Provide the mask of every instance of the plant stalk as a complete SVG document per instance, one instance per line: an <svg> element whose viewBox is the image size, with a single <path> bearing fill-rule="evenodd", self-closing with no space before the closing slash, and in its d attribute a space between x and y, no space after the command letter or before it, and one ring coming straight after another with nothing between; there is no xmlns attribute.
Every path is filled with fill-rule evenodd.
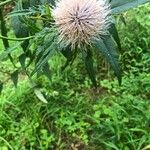
<svg viewBox="0 0 150 150"><path fill-rule="evenodd" d="M7 30L5 22L3 15L3 8L0 8L0 15L1 29L1 35L5 37L7 37ZM5 51L6 50L10 47L9 44L8 39L2 39L4 47L5 47ZM14 67L16 67L14 63L13 64L13 59L9 53L8 56Z"/></svg>
<svg viewBox="0 0 150 150"><path fill-rule="evenodd" d="M31 36L23 38L10 38L3 36L0 35L0 39L4 39L12 41L22 41L34 38L34 36Z"/></svg>
<svg viewBox="0 0 150 150"><path fill-rule="evenodd" d="M5 1L0 3L0 7L2 7L11 2L15 0L7 0Z"/></svg>

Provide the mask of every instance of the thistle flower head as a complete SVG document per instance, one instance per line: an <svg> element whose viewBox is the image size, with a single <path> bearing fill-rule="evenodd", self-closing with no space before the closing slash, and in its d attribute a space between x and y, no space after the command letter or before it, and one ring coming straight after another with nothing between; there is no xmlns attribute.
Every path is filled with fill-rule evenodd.
<svg viewBox="0 0 150 150"><path fill-rule="evenodd" d="M101 35L105 35L107 32L108 27L110 23L110 16L109 18L110 10L110 6L107 2L107 0L57 0L56 5L53 9L53 15L55 22L57 28L59 33L59 41L64 43L67 45L75 45L79 46L82 44L90 44L92 40L96 38L100 38Z"/></svg>

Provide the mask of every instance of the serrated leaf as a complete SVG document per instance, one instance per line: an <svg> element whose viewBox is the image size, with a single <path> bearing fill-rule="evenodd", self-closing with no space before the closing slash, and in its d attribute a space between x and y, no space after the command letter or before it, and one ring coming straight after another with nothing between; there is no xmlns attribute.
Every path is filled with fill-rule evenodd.
<svg viewBox="0 0 150 150"><path fill-rule="evenodd" d="M32 77L35 73L36 73L40 71L42 71L43 66L47 63L49 58L51 57L53 53L57 48L58 42L57 44L57 39L55 39L56 35L55 29L46 28L45 27L42 31L35 36L35 42L34 40L35 44L36 42L37 48L35 55L36 55L35 58L36 58L35 61L35 68L31 74ZM42 35L42 40L41 38Z"/></svg>
<svg viewBox="0 0 150 150"><path fill-rule="evenodd" d="M53 43L49 43L49 45L46 45L49 47L46 47L46 50L45 48L41 54L41 56L37 59L34 71L31 73L31 77L32 76L37 72L41 71L43 67L46 63L47 61L48 63L48 59L52 56L54 50L56 50L56 44L54 41Z"/></svg>
<svg viewBox="0 0 150 150"><path fill-rule="evenodd" d="M20 20L19 16L13 16L15 17L11 17L11 24L13 28L15 34L17 38L29 37L27 36L29 36L29 32L27 26L22 22Z"/></svg>
<svg viewBox="0 0 150 150"><path fill-rule="evenodd" d="M35 94L38 98L40 100L44 103L48 103L44 96L40 90L36 88L35 90L34 88L34 92Z"/></svg>
<svg viewBox="0 0 150 150"><path fill-rule="evenodd" d="M19 73L17 69L16 71L14 71L11 75L11 79L13 82L15 87L17 87L18 79L18 75Z"/></svg>
<svg viewBox="0 0 150 150"><path fill-rule="evenodd" d="M84 59L87 72L95 88L97 88L96 74L94 69L93 62L92 54L90 50L87 50L87 53L85 58Z"/></svg>
<svg viewBox="0 0 150 150"><path fill-rule="evenodd" d="M119 49L120 51L121 49L121 45L119 35L116 27L114 23L113 22L110 26L109 31L112 36L117 44Z"/></svg>
<svg viewBox="0 0 150 150"><path fill-rule="evenodd" d="M52 54L53 53L51 53L53 49L50 49L48 53L46 55L42 56L42 57L37 63L34 70L31 74L32 77L36 72L37 72L41 71L43 67L46 63L47 61L48 63L48 60Z"/></svg>
<svg viewBox="0 0 150 150"><path fill-rule="evenodd" d="M103 40L100 39L94 42L94 45L97 50L103 55L112 68L114 72L118 79L119 84L121 84L121 68L120 70L118 55L116 51L115 47L111 38L109 37L111 36L106 36L108 37Z"/></svg>

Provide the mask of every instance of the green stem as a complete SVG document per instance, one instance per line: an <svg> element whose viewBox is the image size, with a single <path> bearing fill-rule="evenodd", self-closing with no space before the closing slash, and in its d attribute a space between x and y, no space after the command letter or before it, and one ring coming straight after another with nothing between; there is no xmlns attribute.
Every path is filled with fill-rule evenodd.
<svg viewBox="0 0 150 150"><path fill-rule="evenodd" d="M4 39L14 41L22 41L34 38L34 36L31 36L23 38L9 38L5 36L1 36L0 34L0 39Z"/></svg>
<svg viewBox="0 0 150 150"><path fill-rule="evenodd" d="M0 7L2 7L11 2L15 0L7 0L5 1L0 3Z"/></svg>
<svg viewBox="0 0 150 150"><path fill-rule="evenodd" d="M7 36L7 30L5 25L5 21L3 15L3 11L1 7L0 10L0 14L1 28L1 32L2 36L8 37ZM6 49L9 48L9 43L7 39L2 39L4 46Z"/></svg>
<svg viewBox="0 0 150 150"><path fill-rule="evenodd" d="M7 141L2 137L0 137L0 141L2 141L11 149L9 150L14 150L12 146L10 145L8 141Z"/></svg>
<svg viewBox="0 0 150 150"><path fill-rule="evenodd" d="M1 28L1 32L2 36L7 37L7 30L5 22L3 15L3 10L4 9L0 8L0 16ZM9 44L8 39L2 39L4 47L5 47L5 51L6 50L10 47ZM14 65L13 59L9 53L8 56L11 62L16 69L15 63Z"/></svg>

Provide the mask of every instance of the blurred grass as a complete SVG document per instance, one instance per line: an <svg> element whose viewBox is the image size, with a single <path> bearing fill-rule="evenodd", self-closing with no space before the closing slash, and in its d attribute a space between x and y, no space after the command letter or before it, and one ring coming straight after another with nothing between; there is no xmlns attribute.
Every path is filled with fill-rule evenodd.
<svg viewBox="0 0 150 150"><path fill-rule="evenodd" d="M132 10L125 14L127 25L125 26L119 21L118 27L123 48L121 60L123 63L124 73L123 82L121 87L118 86L117 80L107 79L99 81L101 87L97 90L91 88L89 80L84 71L80 62L75 63L73 69L69 68L62 74L60 70L61 59L60 56L55 56L50 62L54 71L52 76L52 80L50 83L47 78L41 77L36 81L44 94L49 104L44 104L35 97L28 80L24 79L20 82L17 89L15 90L10 82L6 83L5 88L0 97L0 150L14 149L17 150L35 149L46 150L52 149L53 150L76 150L74 149L83 150L143 150L150 145L150 91L150 62L150 38L149 17L150 5L146 5L133 10ZM0 64L1 69L11 72L12 68L9 61L7 61ZM6 76L1 74L0 79L4 80Z"/></svg>

